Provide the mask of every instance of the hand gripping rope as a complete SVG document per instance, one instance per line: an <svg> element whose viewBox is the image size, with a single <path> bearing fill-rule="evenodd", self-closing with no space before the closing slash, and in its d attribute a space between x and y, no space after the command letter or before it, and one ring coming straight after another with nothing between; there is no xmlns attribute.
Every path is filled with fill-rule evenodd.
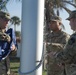
<svg viewBox="0 0 76 75"><path fill-rule="evenodd" d="M4 54L5 55L1 54L3 55L0 55L0 61L1 61L7 58L8 54L9 55L11 51L10 49L9 52ZM3 49L2 51L4 51Z"/></svg>

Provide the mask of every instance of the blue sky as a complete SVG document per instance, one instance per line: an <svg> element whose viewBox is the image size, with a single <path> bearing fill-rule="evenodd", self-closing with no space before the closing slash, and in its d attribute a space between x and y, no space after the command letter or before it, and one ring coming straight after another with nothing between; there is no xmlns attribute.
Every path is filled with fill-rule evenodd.
<svg viewBox="0 0 76 75"><path fill-rule="evenodd" d="M70 34L72 34L73 31L71 29L69 23L69 21L65 19L69 17L69 14L64 10L60 12L60 17L62 18L62 22L65 27L65 30L64 31Z"/></svg>
<svg viewBox="0 0 76 75"><path fill-rule="evenodd" d="M10 13L11 17L13 16L17 16L21 19L22 6L22 3L20 2L14 1L16 0L11 0L7 5L8 12ZM71 29L69 25L69 21L65 20L69 15L65 10L63 10L60 12L60 16L62 19L62 21L65 27L65 30L64 31L70 34L72 34L73 31ZM20 30L21 32L21 25L17 27L17 30ZM70 8L72 10L74 10L74 8L70 6L67 7Z"/></svg>
<svg viewBox="0 0 76 75"><path fill-rule="evenodd" d="M14 0L10 0L12 1L9 1L7 5L7 9L10 14L11 18L13 16L18 16L21 20L21 13L22 7L22 3ZM19 26L17 26L16 30L21 31L21 25ZM14 25L10 26L13 27L13 26Z"/></svg>
<svg viewBox="0 0 76 75"><path fill-rule="evenodd" d="M64 10L63 9L60 13L60 17L62 18L62 23L64 24L65 28L65 30L63 30L69 34L72 34L73 32L70 27L69 22L69 21L65 19L69 17L69 14ZM71 6L69 6L67 7L71 10L75 10L76 9Z"/></svg>

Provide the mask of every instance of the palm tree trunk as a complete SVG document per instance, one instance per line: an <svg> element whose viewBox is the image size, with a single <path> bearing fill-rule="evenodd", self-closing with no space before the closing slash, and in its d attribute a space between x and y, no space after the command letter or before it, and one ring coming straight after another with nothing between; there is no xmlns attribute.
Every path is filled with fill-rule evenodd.
<svg viewBox="0 0 76 75"><path fill-rule="evenodd" d="M16 25L14 25L14 31L16 31Z"/></svg>
<svg viewBox="0 0 76 75"><path fill-rule="evenodd" d="M59 17L59 9L57 7L57 14Z"/></svg>

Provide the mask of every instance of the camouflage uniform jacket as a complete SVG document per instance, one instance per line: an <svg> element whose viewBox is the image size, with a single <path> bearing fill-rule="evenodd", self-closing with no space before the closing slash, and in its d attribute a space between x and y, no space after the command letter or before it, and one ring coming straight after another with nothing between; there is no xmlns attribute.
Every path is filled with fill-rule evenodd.
<svg viewBox="0 0 76 75"><path fill-rule="evenodd" d="M47 54L51 54L48 56L47 57L47 65L48 63L47 67L48 75L59 75L59 73L62 68L61 66L57 65L56 61L55 60L54 55L55 55L59 52L63 50L64 45L65 45L69 38L69 35L62 31L55 33L53 32L48 35L47 42L51 43L48 45L47 46Z"/></svg>
<svg viewBox="0 0 76 75"><path fill-rule="evenodd" d="M73 34L72 34L65 47L64 50L57 55L57 60L60 61L60 62L65 64L65 67L66 75L76 75L76 32ZM64 75L63 73L62 75Z"/></svg>

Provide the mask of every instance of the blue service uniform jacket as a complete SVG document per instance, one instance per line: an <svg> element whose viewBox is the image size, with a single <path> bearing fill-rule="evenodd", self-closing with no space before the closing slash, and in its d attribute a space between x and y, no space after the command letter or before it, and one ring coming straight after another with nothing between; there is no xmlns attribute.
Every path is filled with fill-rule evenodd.
<svg viewBox="0 0 76 75"><path fill-rule="evenodd" d="M5 33L9 35L11 37L11 41L10 42L4 41L0 41L0 60L4 59L8 56L11 51L11 48L13 44L17 47L16 38L14 30L11 28L9 29L5 32Z"/></svg>

